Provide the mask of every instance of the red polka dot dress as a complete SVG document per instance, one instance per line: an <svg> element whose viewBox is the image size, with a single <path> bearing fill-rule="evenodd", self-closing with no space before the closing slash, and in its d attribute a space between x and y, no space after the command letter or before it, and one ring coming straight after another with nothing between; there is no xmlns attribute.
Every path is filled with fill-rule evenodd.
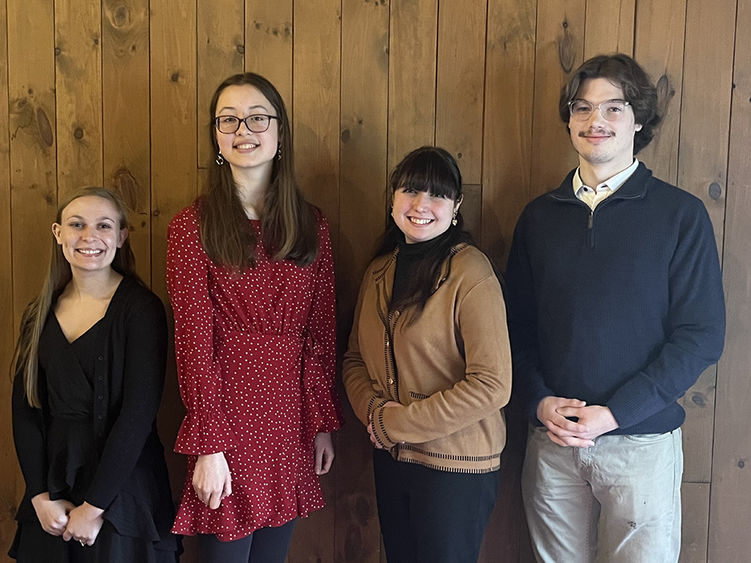
<svg viewBox="0 0 751 563"><path fill-rule="evenodd" d="M170 223L167 262L167 282L175 319L175 345L180 392L187 411L178 433L174 451L188 455L188 471L173 532L186 535L215 534L222 542L243 538L259 528L278 526L325 506L314 467L313 440L316 433L337 430L342 420L335 388L335 302L333 264L327 222L319 217L320 254L312 264L302 268L289 261L271 261L260 242L256 247L257 264L238 275L210 261L200 241L196 204L181 211ZM224 452L231 472L232 494L214 511L199 501L191 484L197 455ZM250 221L261 241L260 221Z"/></svg>

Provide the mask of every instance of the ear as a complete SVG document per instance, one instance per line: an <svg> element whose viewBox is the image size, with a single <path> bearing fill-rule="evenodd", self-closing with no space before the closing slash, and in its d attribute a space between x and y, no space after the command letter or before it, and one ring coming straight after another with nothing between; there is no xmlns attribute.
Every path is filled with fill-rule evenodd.
<svg viewBox="0 0 751 563"><path fill-rule="evenodd" d="M55 238L58 245L62 245L61 234L61 225L57 223L53 223L51 227L52 233Z"/></svg>
<svg viewBox="0 0 751 563"><path fill-rule="evenodd" d="M117 247L120 248L122 247L124 243L128 236L129 232L127 228L122 228L119 233Z"/></svg>
<svg viewBox="0 0 751 563"><path fill-rule="evenodd" d="M460 195L455 202L454 207L454 212L457 212L463 201L463 195Z"/></svg>

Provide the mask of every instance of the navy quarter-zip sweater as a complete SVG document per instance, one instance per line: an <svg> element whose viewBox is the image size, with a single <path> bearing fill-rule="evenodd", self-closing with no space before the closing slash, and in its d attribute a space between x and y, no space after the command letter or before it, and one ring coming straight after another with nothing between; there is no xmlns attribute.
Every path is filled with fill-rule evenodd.
<svg viewBox="0 0 751 563"><path fill-rule="evenodd" d="M620 427L613 434L665 433L681 426L686 414L677 402L705 368L719 359L724 343L725 313L721 274L712 225L701 200L654 177L641 163L631 177L593 211L575 197L572 187L573 170L557 189L535 199L524 210L516 227L506 274L510 331L514 366L514 390L537 425L536 410L540 400L549 395L584 400L589 404L609 407Z"/></svg>

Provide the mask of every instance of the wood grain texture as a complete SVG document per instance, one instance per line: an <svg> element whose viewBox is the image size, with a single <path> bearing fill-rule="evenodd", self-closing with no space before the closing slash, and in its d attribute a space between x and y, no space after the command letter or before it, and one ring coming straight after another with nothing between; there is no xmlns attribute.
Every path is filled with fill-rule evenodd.
<svg viewBox="0 0 751 563"><path fill-rule="evenodd" d="M751 335L751 248L748 243L751 238L751 162L749 151L751 144L751 44L751 0L738 1L735 34L735 51L729 145L727 204L724 236L723 267L727 306L727 331L725 351L718 366L713 457L709 536L709 562L743 561L751 551L751 536L748 532L749 499L751 495L751 435L747 430L748 414L751 410L751 379L748 375Z"/></svg>
<svg viewBox="0 0 751 563"><path fill-rule="evenodd" d="M3 366L9 369L17 332L13 311L13 280L11 234L10 143L8 104L2 103L0 107L0 320L0 357ZM24 490L23 483L16 459L12 435L9 430L11 425L11 381L9 377L0 377L0 430L0 476L0 545L7 546L12 541L16 528L14 517L18 501ZM7 43L0 40L0 100L8 100L8 56ZM4 36L7 32L8 21L6 3L0 1L0 29Z"/></svg>
<svg viewBox="0 0 751 563"><path fill-rule="evenodd" d="M481 246L500 270L504 269L515 223L523 207L531 198L530 178L531 170L536 28L536 2L532 0L489 0L488 5L483 140L483 197Z"/></svg>
<svg viewBox="0 0 751 563"><path fill-rule="evenodd" d="M690 517L682 519L682 539L679 563L699 563L707 561L707 546L708 512L710 493L710 485L705 483L688 483L684 482L682 488L682 513Z"/></svg>
<svg viewBox="0 0 751 563"><path fill-rule="evenodd" d="M734 33L714 34L702 33L706 29L732 29L735 22L736 0L717 1L710 7L700 2L688 2L686 16L686 37L684 53L684 84L692 84L692 88L685 88L682 95L679 152L678 185L702 199L713 223L718 248L722 248L725 213L729 131L733 65ZM711 455L714 412L714 384L716 380L716 369L713 365L689 393L690 397L695 390L710 392L704 408L691 409L684 429L688 440L693 440L694 449L685 464L684 477L687 481L707 482L711 481Z"/></svg>
<svg viewBox="0 0 751 563"><path fill-rule="evenodd" d="M484 96L487 0L467 0L463 2L441 2L438 14L437 70L436 101L435 143L447 149L457 159L465 184L480 184L482 175L483 117ZM466 32L474 29L473 33Z"/></svg>
<svg viewBox="0 0 751 563"><path fill-rule="evenodd" d="M435 144L436 79L438 0L402 0L391 3L390 33L387 64L389 73L388 153L388 168L390 172L408 152L418 147Z"/></svg>
<svg viewBox="0 0 751 563"><path fill-rule="evenodd" d="M340 205L338 255L336 261L340 350L345 349L360 279L373 253L375 239L382 232L384 224L387 153L389 30L389 3L385 1L342 0L340 175ZM380 540L372 474L371 447L364 428L354 415L345 400L345 426L337 435L337 484L335 501L338 515L348 515L343 519L337 519L335 562L340 563L354 562L377 563L381 558Z"/></svg>
<svg viewBox="0 0 751 563"><path fill-rule="evenodd" d="M245 7L245 70L263 75L273 83L287 104L292 100L293 22L293 0L258 1L246 0ZM294 108L290 106L287 111L293 116Z"/></svg>
<svg viewBox="0 0 751 563"><path fill-rule="evenodd" d="M577 164L576 154L571 147L567 129L558 114L560 91L572 72L583 62L584 14L585 0L562 0L557 2L539 2L537 10L537 23L533 119L533 130L531 160L531 195L539 195L557 187L566 173Z"/></svg>
<svg viewBox="0 0 751 563"><path fill-rule="evenodd" d="M89 3L82 6L75 0L55 0L55 83L57 128L58 194L61 199L82 186L103 184L102 154L101 5Z"/></svg>
<svg viewBox="0 0 751 563"><path fill-rule="evenodd" d="M586 2L585 25L584 60L599 54L606 54L618 52L632 56L633 52L636 0L598 0Z"/></svg>
<svg viewBox="0 0 751 563"><path fill-rule="evenodd" d="M636 18L634 55L656 84L658 91L658 106L662 121L652 142L638 154L638 158L646 163L656 176L675 185L678 177L678 158L681 102L683 89L683 50L685 38L685 22L686 0L640 0L637 6Z"/></svg>
<svg viewBox="0 0 751 563"><path fill-rule="evenodd" d="M197 0L197 93L198 153L198 167L207 167L209 162L215 158L206 125L210 125L208 110L212 96L218 85L227 77L244 71L245 57L245 28L244 24L245 10L245 0Z"/></svg>
<svg viewBox="0 0 751 563"><path fill-rule="evenodd" d="M52 7L48 2L8 2L8 84L9 110L12 230L13 306L14 326L18 326L22 311L39 290L49 256L50 238L46 227L54 221L57 204L57 181L54 78L54 20Z"/></svg>
<svg viewBox="0 0 751 563"><path fill-rule="evenodd" d="M149 23L148 0L103 0L102 5L102 86L103 159L104 185L114 189L121 195L131 210L129 239L136 258L137 273L147 282L151 283L151 195L150 172L150 109L149 86Z"/></svg>

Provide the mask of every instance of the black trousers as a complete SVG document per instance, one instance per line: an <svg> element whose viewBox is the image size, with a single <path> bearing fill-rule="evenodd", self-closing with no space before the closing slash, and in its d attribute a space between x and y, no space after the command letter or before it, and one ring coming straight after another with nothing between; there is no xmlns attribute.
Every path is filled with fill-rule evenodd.
<svg viewBox="0 0 751 563"><path fill-rule="evenodd" d="M297 520L295 519L279 527L271 527L258 529L249 536L228 542L221 542L215 535L207 534L199 535L199 563L284 563L289 547L294 529Z"/></svg>
<svg viewBox="0 0 751 563"><path fill-rule="evenodd" d="M483 474L466 474L435 470L417 464L395 461L387 451L374 450L374 472L380 525L388 563L477 563L486 525L496 502L499 488L499 470Z"/></svg>

